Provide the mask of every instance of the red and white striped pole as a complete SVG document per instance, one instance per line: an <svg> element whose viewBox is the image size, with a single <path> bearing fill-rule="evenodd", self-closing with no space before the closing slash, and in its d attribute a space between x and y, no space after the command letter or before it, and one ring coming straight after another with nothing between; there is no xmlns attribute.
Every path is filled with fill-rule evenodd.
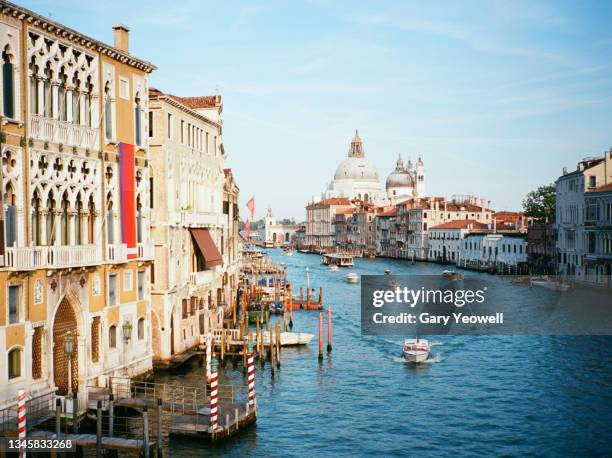
<svg viewBox="0 0 612 458"><path fill-rule="evenodd" d="M207 333L206 340L206 383L210 383L211 375L211 368L212 348L212 344L213 340L212 338L212 334L210 331Z"/></svg>
<svg viewBox="0 0 612 458"><path fill-rule="evenodd" d="M327 343L327 352L331 352L332 350L332 315L331 306L329 306L327 312L327 338L328 336Z"/></svg>
<svg viewBox="0 0 612 458"><path fill-rule="evenodd" d="M255 408L255 383L254 366L253 343L249 340L247 343L248 354L247 358L248 370L248 376L247 378L248 382L249 404L249 408Z"/></svg>
<svg viewBox="0 0 612 458"><path fill-rule="evenodd" d="M25 440L26 436L26 396L24 390L19 390L18 393L18 437L20 441ZM26 455L25 449L20 449L19 456L24 458Z"/></svg>
<svg viewBox="0 0 612 458"><path fill-rule="evenodd" d="M210 383L211 387L210 398L210 417L211 431L214 433L218 426L218 407L217 403L218 391L218 374L217 370L218 366L217 358L212 358L211 365L211 378Z"/></svg>

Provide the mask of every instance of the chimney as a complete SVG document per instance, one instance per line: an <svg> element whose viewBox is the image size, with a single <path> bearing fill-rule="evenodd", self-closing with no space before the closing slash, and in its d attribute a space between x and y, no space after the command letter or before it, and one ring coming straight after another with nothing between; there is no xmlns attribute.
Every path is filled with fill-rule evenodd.
<svg viewBox="0 0 612 458"><path fill-rule="evenodd" d="M129 29L126 25L118 24L113 27L114 35L114 47L121 51L126 52L124 53L129 53Z"/></svg>
<svg viewBox="0 0 612 458"><path fill-rule="evenodd" d="M567 172L567 167L563 167L563 175L567 175L568 171Z"/></svg>

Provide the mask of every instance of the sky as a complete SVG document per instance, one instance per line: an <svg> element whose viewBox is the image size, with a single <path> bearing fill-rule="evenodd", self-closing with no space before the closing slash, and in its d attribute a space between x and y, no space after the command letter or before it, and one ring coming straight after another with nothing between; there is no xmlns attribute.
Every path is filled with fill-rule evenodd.
<svg viewBox="0 0 612 458"><path fill-rule="evenodd" d="M180 96L209 95L218 89L223 98L223 143L241 193L241 212L246 215L245 201L255 195L257 220L270 206L277 217L305 218L305 205L331 182L336 166L346 157L355 129L359 129L367 157L376 165L382 185L399 155L414 162L420 155L425 163L427 195L446 196L470 194L489 199L494 210L519 210L526 192L556 180L565 165L571 170L581 158L602 155L612 144L612 2L515 0L509 1L283 1L109 1L27 0L19 4L112 45L112 26L119 22L130 26L130 52L157 65L149 85Z"/></svg>

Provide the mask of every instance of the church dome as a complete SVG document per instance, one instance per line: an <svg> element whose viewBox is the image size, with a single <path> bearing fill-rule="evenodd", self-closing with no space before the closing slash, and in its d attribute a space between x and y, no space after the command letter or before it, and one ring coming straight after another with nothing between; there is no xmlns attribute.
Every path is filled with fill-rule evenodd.
<svg viewBox="0 0 612 458"><path fill-rule="evenodd" d="M378 181L378 174L376 169L373 164L372 164L363 157L349 157L341 162L337 168L334 177L335 180L373 180Z"/></svg>
<svg viewBox="0 0 612 458"><path fill-rule="evenodd" d="M392 188L414 188L414 181L412 176L404 167L403 160L399 157L395 168L391 174L387 177L386 184L386 189L388 190Z"/></svg>

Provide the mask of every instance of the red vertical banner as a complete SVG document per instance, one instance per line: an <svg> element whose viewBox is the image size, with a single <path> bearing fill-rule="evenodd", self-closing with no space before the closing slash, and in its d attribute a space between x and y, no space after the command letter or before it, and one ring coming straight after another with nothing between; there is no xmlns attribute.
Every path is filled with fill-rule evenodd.
<svg viewBox="0 0 612 458"><path fill-rule="evenodd" d="M250 221L247 219L245 223L245 226L247 240L250 236Z"/></svg>
<svg viewBox="0 0 612 458"><path fill-rule="evenodd" d="M120 187L121 228L122 234L122 241L127 244L128 259L137 258L138 254L137 245L136 218L135 172L135 150L134 145L123 143L119 143Z"/></svg>

